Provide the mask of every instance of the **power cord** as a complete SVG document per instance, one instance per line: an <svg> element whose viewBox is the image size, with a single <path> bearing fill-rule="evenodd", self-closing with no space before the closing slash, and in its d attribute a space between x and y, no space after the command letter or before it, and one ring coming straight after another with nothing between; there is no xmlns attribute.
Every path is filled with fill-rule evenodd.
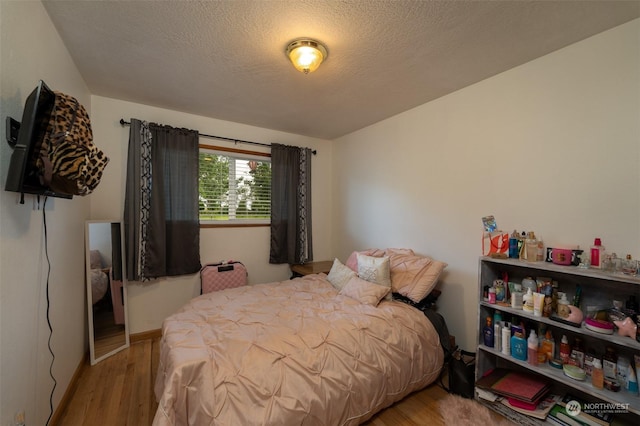
<svg viewBox="0 0 640 426"><path fill-rule="evenodd" d="M49 258L48 249L47 227L46 216L46 204L48 197L45 196L42 209L43 213L44 243L45 255L47 263L46 290L46 319L49 330L48 347L50 353L52 357L49 369L49 374L52 379L54 384L49 397L50 413L46 422L46 425L48 425L53 415L53 398L57 383L57 382L53 374L53 367L55 359L55 355L52 349L51 343L53 332L53 330L50 318L50 307L49 284L51 269L51 263ZM39 195L38 197L38 205L39 203Z"/></svg>

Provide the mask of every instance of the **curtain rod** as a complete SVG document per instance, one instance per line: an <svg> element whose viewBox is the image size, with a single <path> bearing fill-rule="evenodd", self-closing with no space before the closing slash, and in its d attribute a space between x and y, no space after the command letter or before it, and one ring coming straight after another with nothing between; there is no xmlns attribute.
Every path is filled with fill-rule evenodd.
<svg viewBox="0 0 640 426"><path fill-rule="evenodd" d="M232 142L236 144L239 143L255 145L269 147L270 149L271 144L256 142L237 139L219 136L200 133L199 132L199 136L209 138L228 141ZM132 123L125 121L122 117L119 122L122 126L129 125ZM317 150L311 150L312 154L315 155L317 154Z"/></svg>

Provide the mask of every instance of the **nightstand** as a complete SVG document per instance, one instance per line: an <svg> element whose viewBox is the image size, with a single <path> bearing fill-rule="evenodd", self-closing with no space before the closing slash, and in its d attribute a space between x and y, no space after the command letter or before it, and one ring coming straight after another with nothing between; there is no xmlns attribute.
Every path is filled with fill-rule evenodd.
<svg viewBox="0 0 640 426"><path fill-rule="evenodd" d="M301 277L307 275L312 274L323 273L328 274L330 271L334 261L316 261L314 262L310 262L303 264L291 264L290 267L292 274L291 278Z"/></svg>

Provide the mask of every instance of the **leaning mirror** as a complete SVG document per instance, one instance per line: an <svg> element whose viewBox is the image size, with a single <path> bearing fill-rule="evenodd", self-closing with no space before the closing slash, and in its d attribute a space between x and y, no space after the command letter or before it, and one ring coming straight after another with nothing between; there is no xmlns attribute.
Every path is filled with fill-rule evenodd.
<svg viewBox="0 0 640 426"><path fill-rule="evenodd" d="M129 339L126 304L126 284L123 265L123 227L120 221L87 221L85 231L86 263L86 276L90 355L92 365L125 348L129 347Z"/></svg>

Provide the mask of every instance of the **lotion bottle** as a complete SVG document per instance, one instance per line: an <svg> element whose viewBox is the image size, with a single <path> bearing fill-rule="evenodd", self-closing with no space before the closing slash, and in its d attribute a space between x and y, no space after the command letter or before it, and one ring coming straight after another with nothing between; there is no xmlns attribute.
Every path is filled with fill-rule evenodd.
<svg viewBox="0 0 640 426"><path fill-rule="evenodd" d="M537 336L535 330L531 330L529 338L527 342L527 359L529 364L534 366L538 366L538 351L539 341Z"/></svg>

